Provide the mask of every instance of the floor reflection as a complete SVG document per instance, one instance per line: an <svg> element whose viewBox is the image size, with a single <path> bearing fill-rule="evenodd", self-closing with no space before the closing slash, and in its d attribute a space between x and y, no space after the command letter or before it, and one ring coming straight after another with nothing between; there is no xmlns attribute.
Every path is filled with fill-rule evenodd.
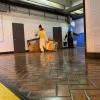
<svg viewBox="0 0 100 100"><path fill-rule="evenodd" d="M26 56L22 57L18 56L14 56L15 63L15 67L14 65L16 74L18 80L22 78L24 79L25 75L28 73L26 63ZM24 75L24 76L23 77L23 75Z"/></svg>
<svg viewBox="0 0 100 100"><path fill-rule="evenodd" d="M79 98L87 98L86 95L87 92L91 98L91 91L94 92L94 90L99 89L100 85L99 82L100 84L99 75L100 77L99 71L100 73L100 62L98 61L90 60L86 60L85 62L84 49L66 49L68 50L63 50L55 52L37 53L33 53L19 54L3 56L0 57L0 64L2 65L0 68L0 76L4 77L5 75L5 79L8 80L16 86L19 90L22 93L30 99L28 100L71 100L72 96L74 99L75 100L86 100L84 99L78 99L77 96L79 96ZM6 63L2 63L6 60L10 60ZM11 56L11 59L7 59L10 58ZM96 93L98 92L97 90ZM97 65L96 63L97 61Z"/></svg>

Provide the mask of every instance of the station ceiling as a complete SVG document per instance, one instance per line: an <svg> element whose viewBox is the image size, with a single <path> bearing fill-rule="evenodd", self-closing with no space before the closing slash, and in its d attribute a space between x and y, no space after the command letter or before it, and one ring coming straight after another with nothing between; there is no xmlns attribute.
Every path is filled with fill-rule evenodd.
<svg viewBox="0 0 100 100"><path fill-rule="evenodd" d="M15 4L23 6L22 5L25 7L29 7L34 8L40 10L48 11L52 13L56 13L64 15L70 14L73 15L82 15L83 13L83 0L0 0L0 2L2 2L11 4L15 5Z"/></svg>

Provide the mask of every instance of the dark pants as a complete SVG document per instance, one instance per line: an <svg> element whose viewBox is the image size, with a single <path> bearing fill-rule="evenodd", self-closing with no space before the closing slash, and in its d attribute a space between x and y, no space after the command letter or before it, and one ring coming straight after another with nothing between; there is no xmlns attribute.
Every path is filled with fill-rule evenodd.
<svg viewBox="0 0 100 100"><path fill-rule="evenodd" d="M72 38L68 38L68 48L73 48L73 38L71 37Z"/></svg>

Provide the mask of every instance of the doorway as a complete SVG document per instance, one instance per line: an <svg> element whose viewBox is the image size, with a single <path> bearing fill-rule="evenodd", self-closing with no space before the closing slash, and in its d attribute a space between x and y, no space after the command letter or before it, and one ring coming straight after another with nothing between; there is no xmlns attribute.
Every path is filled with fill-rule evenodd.
<svg viewBox="0 0 100 100"><path fill-rule="evenodd" d="M53 40L57 42L58 42L58 49L61 49L62 47L62 28L60 27L53 27Z"/></svg>
<svg viewBox="0 0 100 100"><path fill-rule="evenodd" d="M24 53L25 51L25 45L24 32L24 24L18 23L12 23L13 36L14 50L15 53Z"/></svg>

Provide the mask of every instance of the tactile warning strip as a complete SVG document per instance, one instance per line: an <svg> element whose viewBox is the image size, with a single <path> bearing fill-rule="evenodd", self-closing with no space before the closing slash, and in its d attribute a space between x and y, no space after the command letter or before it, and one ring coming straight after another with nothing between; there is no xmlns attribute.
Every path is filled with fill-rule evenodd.
<svg viewBox="0 0 100 100"><path fill-rule="evenodd" d="M1 83L0 84L0 100L21 100L13 93L5 86Z"/></svg>

